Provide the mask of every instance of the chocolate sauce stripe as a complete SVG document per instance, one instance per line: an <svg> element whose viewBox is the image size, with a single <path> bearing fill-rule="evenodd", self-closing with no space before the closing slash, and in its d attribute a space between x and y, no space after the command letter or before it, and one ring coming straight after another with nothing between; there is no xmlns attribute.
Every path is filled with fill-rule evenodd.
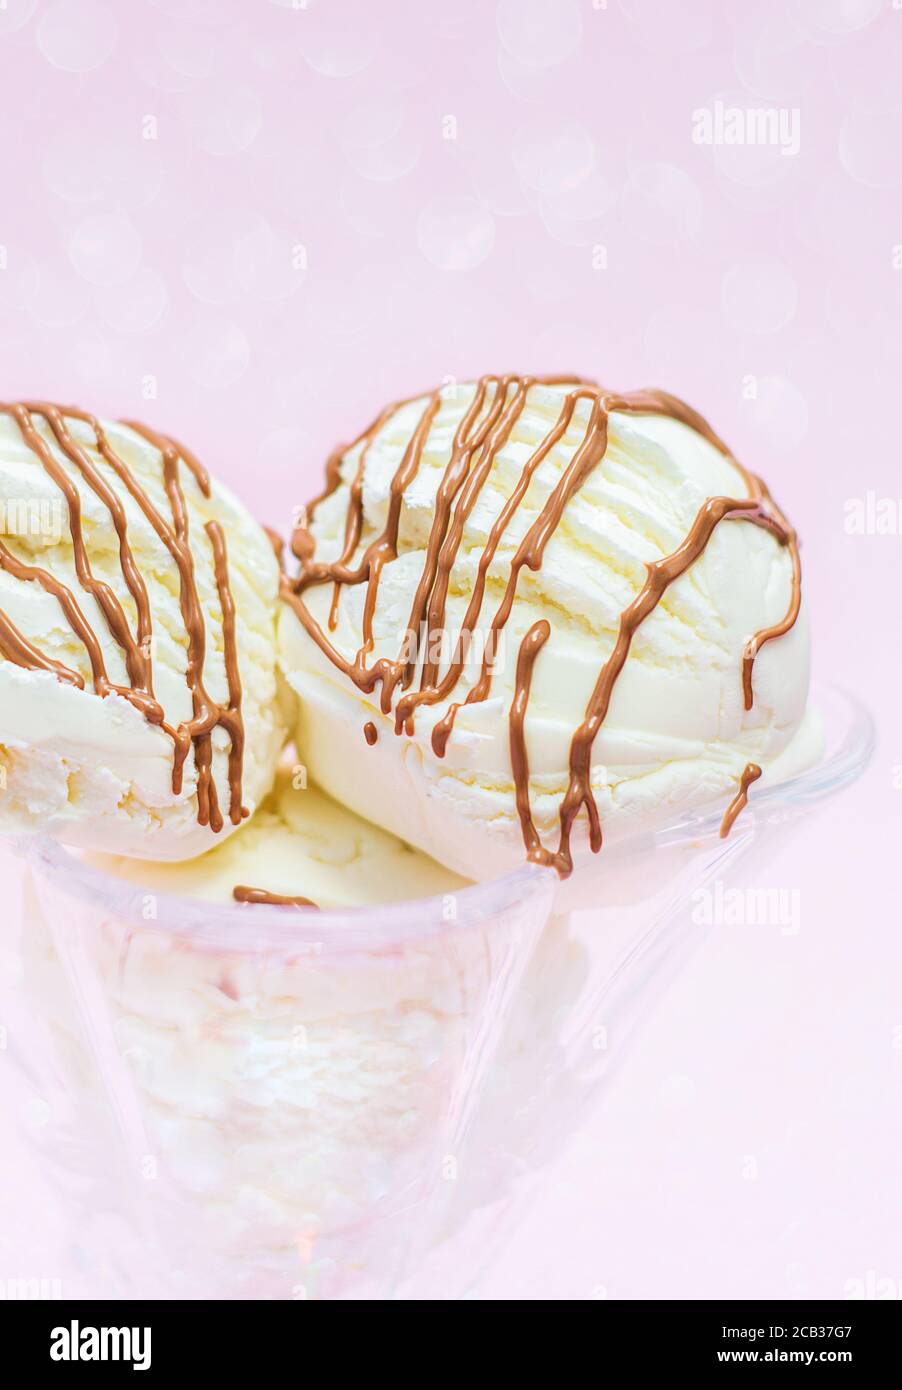
<svg viewBox="0 0 902 1390"><path fill-rule="evenodd" d="M243 695L237 651L235 606L229 580L227 547L223 530L219 523L211 520L204 526L213 550L215 577L221 612L225 671L229 696L229 707L223 712L221 705L219 722L225 727L230 739L229 765L230 805L229 815L233 824L238 825L249 814L242 804L241 789L245 734L241 712Z"/></svg>
<svg viewBox="0 0 902 1390"><path fill-rule="evenodd" d="M462 502L456 500L462 488L466 494L476 452L482 449L488 434L505 405L508 383L488 377L479 383L473 398L456 431L447 465L437 491L435 511L426 548L426 559L413 601L406 630L419 642L421 625L425 615L427 624L426 643L431 628L440 625L436 620L433 597L438 573L443 562L449 527L455 524ZM479 417L485 398L487 386L492 383L493 397L489 410L471 439L471 426ZM403 678L403 685L406 690L413 676L417 653L415 648L407 664ZM426 681L431 665L427 657L423 667L422 682Z"/></svg>
<svg viewBox="0 0 902 1390"><path fill-rule="evenodd" d="M59 409L47 403L31 402L14 408L19 428L66 499L77 574L80 583L98 602L112 636L124 652L127 670L133 688L152 696L149 650L150 631L146 618L148 610L145 589L127 538L127 524L122 504L69 433ZM138 639L132 634L129 622L118 598L110 586L93 576L81 526L81 501L78 491L28 421L34 413L42 416L52 431L59 446L94 493L107 507L119 539L121 567L126 584L135 602L138 616ZM162 721L162 709L157 720Z"/></svg>
<svg viewBox="0 0 902 1390"><path fill-rule="evenodd" d="M699 511L685 540L673 553L647 565L647 581L621 616L615 648L602 668L584 717L571 742L569 784L560 804L560 839L555 853L542 847L530 814L525 722L533 668L551 633L547 624L534 624L521 644L510 716L510 740L517 804L529 857L568 873L572 867L570 844L573 823L582 808L588 813L591 848L601 848L601 827L591 785L591 752L636 632L670 587L702 554L717 526L724 520L742 520L768 529L791 552L792 594L784 620L752 636L743 653L742 679L747 709L753 700L752 676L755 656L766 642L791 630L799 612L801 579L796 535L758 478L743 468L703 418L675 396L648 390L621 395L576 378L488 377L481 378L456 432L436 497L436 506L410 616L410 629L419 634L425 614L426 635L444 625L450 577L470 513L491 473L494 459L513 429L533 385L569 385L558 419L533 451L489 532L449 669L441 679L436 661L423 660L418 690L408 690L416 664L409 659L381 657L367 665L373 646L372 625L382 569L396 557L402 497L415 475L442 397L439 391L430 395L391 483L388 518L381 534L367 546L355 567L347 538L360 532L364 464L359 462L346 525L346 544L338 562L319 564L314 560L315 540L304 527L296 530L291 547L301 563L297 579L282 575L282 595L322 653L364 693L370 694L381 683L381 708L388 714L399 683L404 690L395 708L395 734L413 734L417 708L448 700L459 683L485 597L487 572L503 535L544 458L567 431L579 400L591 402L582 440L514 554L504 594L492 620L479 679L466 696L467 703L485 700L491 691L493 646L511 614L522 569L540 570L548 542L558 528L571 500L606 455L608 414L662 415L678 420L701 435L735 467L747 490L744 498L710 497ZM306 588L331 581L335 587L330 614L337 614L341 586L367 583L360 645L352 662L337 650L302 599ZM460 703L453 701L432 732L435 755L443 756ZM488 386L494 386L492 421L476 450L470 432L482 409ZM317 503L340 487L340 454L327 463L327 484ZM367 449L381 426L378 421L365 436ZM379 418L383 421L401 407L395 404Z"/></svg>
<svg viewBox="0 0 902 1390"><path fill-rule="evenodd" d="M424 448L441 400L437 392L427 404L390 486L388 514L383 534L368 547L365 558L367 567L367 587L363 618L363 643L358 654L358 661L365 666L365 656L372 650L373 642L372 625L378 594L381 571L387 563L397 558L397 548L404 492L417 476Z"/></svg>
<svg viewBox="0 0 902 1390"><path fill-rule="evenodd" d="M59 680L78 689L84 689L84 681L80 674L40 652L21 632L5 613L0 612L0 653L14 664L26 670L43 671L53 675Z"/></svg>
<svg viewBox="0 0 902 1390"><path fill-rule="evenodd" d="M750 785L762 776L762 769L757 764L748 763L741 774L739 789L727 808L722 821L719 833L721 838L727 838L736 820L748 803L748 794Z"/></svg>
<svg viewBox="0 0 902 1390"><path fill-rule="evenodd" d="M12 577L24 583L35 582L52 597L57 599L71 628L87 650L95 691L102 696L110 692L114 687L108 679L100 645L95 634L71 590L54 576L43 568L20 560L10 552L4 543L0 542L0 567ZM79 676L80 687L84 689L84 680Z"/></svg>
<svg viewBox="0 0 902 1390"><path fill-rule="evenodd" d="M533 452L521 471L520 477L491 528L479 563L473 594L467 608L452 662L444 678L433 690L424 690L399 702L397 717L398 727L406 723L419 703L438 704L454 690L463 671L466 655L480 616L489 570L502 537L527 492L536 470L567 430L572 416L576 400L569 396L555 425ZM443 756L460 703L453 703L433 731L432 743L436 756ZM471 702L484 697L471 691L466 698ZM490 659L493 651L491 634L485 656ZM474 690L481 691L485 678L485 664L480 683Z"/></svg>
<svg viewBox="0 0 902 1390"><path fill-rule="evenodd" d="M451 574L462 543L466 523L491 472L498 452L508 440L525 405L529 378L520 381L504 378L496 393L503 410L491 423L477 463L467 478L433 568L434 584L428 601L427 640L429 631L443 629ZM434 661L423 664L420 691L434 689L439 666ZM507 394L512 383L515 388L511 401L507 402ZM427 569L429 565L429 547L427 547Z"/></svg>
<svg viewBox="0 0 902 1390"><path fill-rule="evenodd" d="M716 526L737 513L748 522L762 521L761 503L755 499L710 498L701 507L683 544L669 556L648 564L646 583L621 616L619 633L613 650L603 666L587 706L585 719L575 732L571 743L569 784L560 806L560 839L556 854L544 849L534 851L531 857L538 862L554 865L564 876L572 870L570 843L573 824L581 808L585 807L590 820L590 846L595 853L601 846L601 830L591 786L591 754L593 745L606 717L616 682L626 662L635 632L657 607L665 592L703 553Z"/></svg>
<svg viewBox="0 0 902 1390"><path fill-rule="evenodd" d="M94 691L102 698L113 692L129 700L151 724L162 727L174 745L172 783L174 795L182 790L184 764L193 746L197 774L198 822L217 832L224 826L212 774L212 730L221 724L229 736L230 819L236 824L245 816L241 795L245 737L241 706L241 688L235 631L235 606L229 582L224 534L216 521L207 524L222 621L228 704L213 702L203 684L206 648L204 615L198 592L189 535L189 514L179 474L183 463L205 497L211 496L209 476L195 457L173 441L140 424L126 424L159 452L171 522L164 519L124 460L115 452L98 420L87 412L38 401L0 406L16 422L24 440L58 488L66 504L76 573L80 587L95 599L112 638L123 652L130 686L115 685L107 676L100 642L70 588L43 569L19 560L0 544L0 566L24 582L35 581L57 599L73 631L85 647L91 666ZM179 576L180 607L188 641L186 680L192 695L193 718L172 728L154 696L151 665L152 611L146 586L129 542L125 509L121 500L66 426L67 417L85 423L93 433L97 452L134 500L175 563ZM136 605L137 636L113 588L92 574L82 522L82 498L77 486L34 425L35 414L45 420L59 448L89 488L106 506L119 541L119 560L124 583ZM48 657L22 635L5 613L0 615L0 648L9 659L27 669L49 671L62 681L84 689L83 677Z"/></svg>
<svg viewBox="0 0 902 1390"><path fill-rule="evenodd" d="M509 747L515 787L515 800L528 857L532 859L542 853L541 841L532 817L529 788L529 766L525 735L525 721L535 663L551 632L550 624L544 618L533 624L524 637L519 649L514 694L509 717Z"/></svg>
<svg viewBox="0 0 902 1390"><path fill-rule="evenodd" d="M756 656L767 642L784 635L791 630L799 616L801 604L801 570L798 538L795 531L761 480L755 478L758 494L768 507L777 523L786 534L792 569L791 601L787 613L780 622L759 632L752 637L744 652L742 674L745 710L753 708L753 669Z"/></svg>
<svg viewBox="0 0 902 1390"><path fill-rule="evenodd" d="M394 407L390 407L381 413L369 428L364 437L354 477L349 488L349 502L343 546L338 563L345 566L353 556L360 538L363 518L363 490L366 463L372 441L394 413ZM332 631L337 624L338 608L341 590L341 584L336 580L333 585L333 599L329 619L329 627Z"/></svg>
<svg viewBox="0 0 902 1390"><path fill-rule="evenodd" d="M606 418L593 398L580 387L568 397L569 411L564 422L562 433L566 433L575 405L579 399L593 399L593 406L582 442L515 552L503 598L491 624L479 680L468 694L464 703L477 703L489 698L492 682L492 658L498 636L508 621L515 599L521 570L526 566L535 572L540 568L546 545L557 528L570 498L603 457L606 444ZM460 705L455 703L433 730L432 747L437 756L443 756ZM548 437L553 439L561 422L560 418ZM532 460L528 460L523 472L528 473Z"/></svg>
<svg viewBox="0 0 902 1390"><path fill-rule="evenodd" d="M294 896L278 894L265 889L251 887L244 885L236 885L233 890L233 897L235 901L240 903L286 907L298 907L318 910L317 904L305 897L298 895Z"/></svg>

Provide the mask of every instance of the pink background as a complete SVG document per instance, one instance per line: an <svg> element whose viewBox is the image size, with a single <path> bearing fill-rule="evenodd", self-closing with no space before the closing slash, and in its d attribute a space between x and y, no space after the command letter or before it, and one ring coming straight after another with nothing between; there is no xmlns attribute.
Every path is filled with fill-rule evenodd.
<svg viewBox="0 0 902 1390"><path fill-rule="evenodd" d="M902 1135L902 962L896 901L899 821L900 535L847 535L844 504L855 497L901 497L898 401L902 369L902 10L887 0L595 0L456 0L451 4L230 0L6 0L0 7L0 89L3 106L0 305L3 393L75 400L104 415L137 415L179 436L276 526L312 491L327 450L363 426L388 398L487 370L580 371L621 389L655 384L689 397L772 488L801 531L818 672L844 682L869 701L882 730L871 771L768 869L768 885L800 889L803 928L797 937L762 928L720 928L673 987L600 1109L555 1173L489 1286L493 1297L836 1296L869 1272L902 1288L899 1158ZM798 109L801 149L694 144L692 113L721 99L727 106ZM47 1232L7 1146L0 1226L15 1224L35 1253Z"/></svg>

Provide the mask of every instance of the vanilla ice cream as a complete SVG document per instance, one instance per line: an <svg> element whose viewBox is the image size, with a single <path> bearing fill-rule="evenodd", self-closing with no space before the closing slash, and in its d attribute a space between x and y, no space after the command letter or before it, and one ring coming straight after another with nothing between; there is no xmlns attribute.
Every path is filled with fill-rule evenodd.
<svg viewBox="0 0 902 1390"><path fill-rule="evenodd" d="M0 831L46 833L76 845L152 859L177 860L200 854L239 826L270 788L285 735L277 699L275 641L278 571L271 543L241 504L180 445L141 426L101 422L80 410L30 403L0 407Z"/></svg>
<svg viewBox="0 0 902 1390"><path fill-rule="evenodd" d="M53 1104L37 1142L95 1182L83 1191L85 1225L116 1212L115 1248L149 1203L154 1217L134 1273L146 1292L159 1257L165 1296L292 1297L392 1281L389 1235L407 1247L427 1231L434 1240L437 1215L456 1194L444 1171L450 1154L462 1157L469 1118L482 1077L550 907L552 875L526 868L527 880L476 889L311 788L294 787L289 768L252 820L226 842L191 864L153 864L87 853L75 856L41 842L21 934L18 996L48 1034L48 1077L65 1079L66 1104ZM229 901L237 882L313 899L324 910L244 907Z"/></svg>
<svg viewBox="0 0 902 1390"><path fill-rule="evenodd" d="M483 880L529 857L567 873L605 838L618 837L721 797L726 807L751 763L763 767L765 783L778 756L795 771L819 755L817 722L806 718L809 648L795 534L761 482L741 467L700 417L673 397L652 391L619 396L571 379L486 378L389 407L354 444L332 456L326 488L292 538L300 569L287 577L279 630L282 667L298 699L297 740L313 777L329 794L462 874Z"/></svg>
<svg viewBox="0 0 902 1390"><path fill-rule="evenodd" d="M466 881L370 822L365 821L312 786L305 786L301 771L287 765L280 769L274 789L253 817L239 832L197 860L151 864L145 861L97 853L84 856L92 866L153 891L215 903L233 903L236 888L249 888L274 898L306 898L317 907L331 909L355 908L455 893L466 886Z"/></svg>

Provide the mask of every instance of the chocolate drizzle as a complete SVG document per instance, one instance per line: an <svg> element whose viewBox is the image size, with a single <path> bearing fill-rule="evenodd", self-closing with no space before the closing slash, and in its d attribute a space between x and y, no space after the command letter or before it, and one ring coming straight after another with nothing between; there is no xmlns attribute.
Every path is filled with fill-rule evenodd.
<svg viewBox="0 0 902 1390"><path fill-rule="evenodd" d="M233 890L233 897L236 902L247 904L319 909L317 904L305 897L299 895L295 896L281 895L265 889L236 885Z"/></svg>
<svg viewBox="0 0 902 1390"><path fill-rule="evenodd" d="M125 422L159 452L170 517L163 517L124 460L114 451L99 420L82 410L39 402L0 404L0 412L14 419L25 442L59 490L65 503L78 586L97 602L111 636L122 652L129 685L116 684L108 676L99 639L80 606L76 593L43 567L20 560L0 541L0 567L22 582L35 582L57 600L73 632L86 649L94 693L103 699L113 692L130 702L152 725L160 727L172 740L174 749L172 785L174 795L181 793L185 761L193 746L197 773L198 821L218 834L224 823L212 774L212 730L221 725L229 736L230 821L237 826L248 813L241 803L244 738L234 604L229 581L225 536L218 522L209 521L204 528L211 546L221 611L228 703L214 701L205 688L206 632L189 535L189 515L181 478L184 463L204 497L210 497L209 477L199 461L180 445L142 425ZM172 726L154 692L152 647L153 619L147 588L130 544L123 497L67 426L72 419L87 425L93 434L93 449L138 507L168 552L178 572L180 607L188 642L186 680L192 696L193 718ZM43 419L61 453L107 509L118 539L120 567L137 616L134 629L113 589L93 574L82 522L81 491L34 422ZM46 656L16 628L8 616L0 612L0 654L25 669L49 672L61 681L83 690L86 684L80 673Z"/></svg>
<svg viewBox="0 0 902 1390"><path fill-rule="evenodd" d="M337 561L318 562L310 525L317 506L341 486L341 448L328 460L326 486L292 536L292 551L300 563L295 579L283 574L282 594L319 650L365 695L379 687L382 712L394 711L395 734L413 734L418 706L449 701L460 680L485 597L488 572L502 539L541 464L572 425L579 401L589 403L584 433L561 476L515 551L503 595L492 620L478 679L463 702L485 701L491 692L495 645L513 610L522 569L537 570L571 500L606 455L609 413L666 415L692 428L729 460L743 480L745 496L707 498L675 552L646 565L647 580L621 616L613 650L600 671L581 723L574 731L570 748L568 785L559 805L559 843L554 851L542 844L531 814L525 723L533 670L551 631L544 620L533 625L521 643L509 720L510 751L517 805L529 860L555 867L563 877L572 871L571 839L574 822L585 808L592 851L602 846L601 823L591 785L591 753L637 630L654 611L670 586L699 559L717 527L726 520L743 521L769 530L791 555L792 593L784 620L750 637L741 658L744 707L752 708L754 660L764 644L789 631L799 614L801 584L797 536L759 479L742 468L704 419L683 402L664 392L647 390L621 395L573 377L486 376L477 381L473 399L459 424L436 496L433 518L407 627L414 637L396 659L381 657L368 663L373 647L373 624L381 573L396 556L404 492L416 477L441 400L440 390L429 395L391 483L385 525L354 563L362 532L364 475L368 452L379 430L409 401L388 407L359 439L360 452L350 488L343 549ZM501 448L510 437L533 386L568 386L557 420L532 453L488 533L454 653L443 678L426 647L417 688L412 688L424 639L443 628L451 573L469 518ZM341 588L366 584L360 645L352 661L338 650L303 600L307 589L327 583L334 585L328 627L337 625ZM432 747L442 758L461 702L452 702L433 730Z"/></svg>
<svg viewBox="0 0 902 1390"><path fill-rule="evenodd" d="M375 745L378 740L378 732L374 721L367 721L363 727L364 736L367 743L371 747Z"/></svg>
<svg viewBox="0 0 902 1390"><path fill-rule="evenodd" d="M748 803L748 792L750 785L762 776L762 770L757 764L749 763L744 769L741 775L739 789L725 812L720 829L720 838L725 839L729 834L735 821Z"/></svg>

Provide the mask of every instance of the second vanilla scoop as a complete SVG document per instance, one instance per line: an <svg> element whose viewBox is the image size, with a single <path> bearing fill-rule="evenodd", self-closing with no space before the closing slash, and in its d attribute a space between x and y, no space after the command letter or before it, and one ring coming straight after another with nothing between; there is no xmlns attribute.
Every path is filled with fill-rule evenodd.
<svg viewBox="0 0 902 1390"><path fill-rule="evenodd" d="M795 765L816 757L818 737L806 716L810 649L793 531L761 483L738 464L700 415L663 392L618 396L579 380L488 377L391 406L356 442L332 457L326 488L293 538L301 569L288 580L279 629L281 662L298 699L298 745L313 777L335 798L468 877L487 878L530 857L568 871L601 842L720 797L726 806L750 762L768 769L798 736ZM588 758L587 776L576 778L574 750L579 741Z"/></svg>

